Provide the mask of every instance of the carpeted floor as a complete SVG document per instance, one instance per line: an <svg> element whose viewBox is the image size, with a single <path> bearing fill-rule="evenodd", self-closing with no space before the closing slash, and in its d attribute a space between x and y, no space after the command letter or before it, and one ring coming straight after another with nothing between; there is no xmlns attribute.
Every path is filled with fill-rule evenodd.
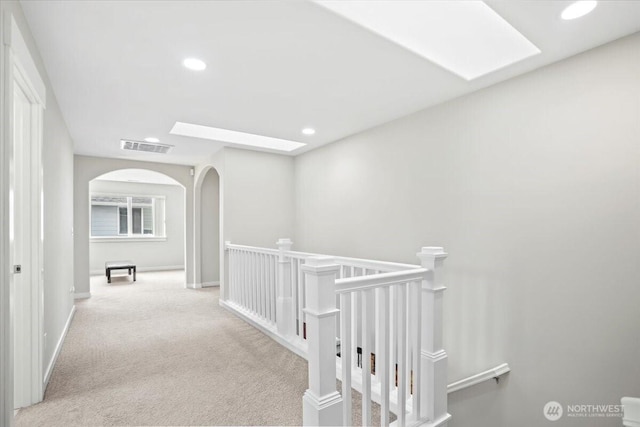
<svg viewBox="0 0 640 427"><path fill-rule="evenodd" d="M94 276L91 283L92 299L76 301L77 310L42 403L20 410L16 418L16 427L54 426L213 425L300 425L302 421L302 396L307 387L307 364L305 360L287 350L218 305L218 288L187 290L182 287L184 273L180 271L140 273L134 285L125 277L114 277L108 286L104 277ZM354 392L354 409L358 407L360 396ZM354 423L359 424L359 414L354 414ZM377 407L373 418L378 421Z"/></svg>

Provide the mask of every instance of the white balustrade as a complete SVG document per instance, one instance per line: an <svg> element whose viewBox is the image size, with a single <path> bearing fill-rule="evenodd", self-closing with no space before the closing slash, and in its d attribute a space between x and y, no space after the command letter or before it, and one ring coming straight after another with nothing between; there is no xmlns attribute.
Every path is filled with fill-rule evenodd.
<svg viewBox="0 0 640 427"><path fill-rule="evenodd" d="M277 284L278 251L276 250L237 245L227 243L228 259L228 274L227 291L228 299L225 303L264 324L271 327L276 326L277 314L276 306Z"/></svg>
<svg viewBox="0 0 640 427"><path fill-rule="evenodd" d="M229 271L227 301L220 302L260 327L272 337L307 359L309 363L309 388L303 397L304 425L352 425L352 388L362 392L362 425L371 425L372 403L380 403L381 425L388 426L393 412L396 426L418 425L445 426L450 416L447 412L447 356L442 346L443 287L441 270L446 254L441 248L425 247L418 255L421 265L393 263L291 251L292 242L288 238L277 241L278 250L227 244ZM342 394L335 389L335 376L342 381Z"/></svg>

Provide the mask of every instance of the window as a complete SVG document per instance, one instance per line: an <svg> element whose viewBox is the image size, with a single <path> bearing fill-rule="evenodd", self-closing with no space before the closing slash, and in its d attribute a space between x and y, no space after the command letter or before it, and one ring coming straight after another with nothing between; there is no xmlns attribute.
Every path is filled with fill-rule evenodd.
<svg viewBox="0 0 640 427"><path fill-rule="evenodd" d="M121 237L130 238L164 236L164 197L152 196L107 195L91 194L91 237Z"/></svg>

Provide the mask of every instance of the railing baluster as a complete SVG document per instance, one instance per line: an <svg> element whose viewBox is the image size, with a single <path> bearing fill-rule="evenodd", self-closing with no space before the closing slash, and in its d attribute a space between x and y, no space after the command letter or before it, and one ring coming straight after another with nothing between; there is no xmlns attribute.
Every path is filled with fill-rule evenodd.
<svg viewBox="0 0 640 427"><path fill-rule="evenodd" d="M371 399L371 350L372 346L371 339L371 328L374 324L373 317L374 302L373 301L373 289L359 292L361 300L362 314L362 405L362 426L371 426L371 408L372 404Z"/></svg>
<svg viewBox="0 0 640 427"><path fill-rule="evenodd" d="M298 284L298 280L299 260L296 258L292 258L291 261L292 270L291 277L291 282L292 296L293 306L291 312L291 316L290 322L293 329L293 335L302 337L302 331L299 329L297 320L298 316L299 298Z"/></svg>
<svg viewBox="0 0 640 427"><path fill-rule="evenodd" d="M268 298L265 285L266 283L265 278L266 280L265 269L264 254L258 254L260 266L259 271L259 279L261 292L261 296L260 300L262 317L266 319L268 318L266 307L267 298Z"/></svg>
<svg viewBox="0 0 640 427"><path fill-rule="evenodd" d="M257 312L258 316L263 317L262 306L263 297L262 299L261 275L261 255L256 252L255 257L256 286L256 290L257 300L256 298L257 306Z"/></svg>
<svg viewBox="0 0 640 427"><path fill-rule="evenodd" d="M360 313L359 308L359 299L356 294L352 300L352 306L351 311L352 311L351 334L352 338L351 343L351 354L356 356L352 358L351 362L352 368L352 373L358 365L358 354L357 350L358 346L358 327L359 321L358 321Z"/></svg>
<svg viewBox="0 0 640 427"><path fill-rule="evenodd" d="M389 287L377 288L378 298L378 317L377 328L378 334L377 338L379 341L376 356L376 375L380 382L381 388L381 400L380 404L381 412L381 426L384 427L389 425L389 328Z"/></svg>
<svg viewBox="0 0 640 427"><path fill-rule="evenodd" d="M352 343L351 318L352 315L351 296L350 292L340 295L340 302L341 310L340 314L341 336L340 348L342 372L342 393L344 405L343 420L343 425L348 426L352 425L352 392L351 390L352 360L351 341Z"/></svg>
<svg viewBox="0 0 640 427"><path fill-rule="evenodd" d="M238 302L240 306L244 308L244 289L243 289L245 282L246 267L244 261L244 255L242 250L238 250L238 266L240 270L238 285L238 293L239 291L238 297L239 301Z"/></svg>
<svg viewBox="0 0 640 427"><path fill-rule="evenodd" d="M421 381L421 364L420 360L421 338L421 324L422 320L421 305L421 282L413 282L409 284L410 290L410 302L412 305L411 311L412 315L411 319L412 331L412 356L413 402L412 411L414 420L420 419L420 415Z"/></svg>
<svg viewBox="0 0 640 427"><path fill-rule="evenodd" d="M257 280L256 265L256 258L255 253L251 252L250 251L251 267L251 285L252 293L251 291L252 301L252 310L255 315L258 311L257 308L257 288L256 284Z"/></svg>
<svg viewBox="0 0 640 427"><path fill-rule="evenodd" d="M406 396L407 386L406 381L407 377L406 356L406 346L407 342L406 329L406 288L405 284L396 285L397 294L398 336L397 356L398 372L398 396L397 403L398 409L397 414L398 426L403 427L406 423Z"/></svg>
<svg viewBox="0 0 640 427"><path fill-rule="evenodd" d="M390 353L389 359L390 371L388 371L390 386L394 391L397 386L397 332L396 328L397 308L397 295L396 286L389 288L390 298L390 310L389 321L390 325L389 340L389 345L388 345Z"/></svg>
<svg viewBox="0 0 640 427"><path fill-rule="evenodd" d="M300 268L302 261L298 259L298 300L298 323L299 333L300 337L305 339L306 333L306 321L304 311L303 311L306 305L305 302L305 277L301 268Z"/></svg>
<svg viewBox="0 0 640 427"><path fill-rule="evenodd" d="M249 270L249 278L248 282L249 290L249 305L251 312L255 314L255 300L254 291L255 293L254 278L255 273L254 266L254 258L252 252L248 252Z"/></svg>
<svg viewBox="0 0 640 427"><path fill-rule="evenodd" d="M267 281L268 293L268 303L269 311L268 309L269 316L269 320L275 323L275 318L274 314L273 305L274 298L272 277L271 273L272 269L272 255L268 254L266 256L266 269L265 273Z"/></svg>
<svg viewBox="0 0 640 427"><path fill-rule="evenodd" d="M229 268L229 279L228 284L229 288L228 293L229 300L234 303L233 293L234 281L234 277L235 271L233 261L234 263L233 251L234 250L229 248L227 251L228 260Z"/></svg>

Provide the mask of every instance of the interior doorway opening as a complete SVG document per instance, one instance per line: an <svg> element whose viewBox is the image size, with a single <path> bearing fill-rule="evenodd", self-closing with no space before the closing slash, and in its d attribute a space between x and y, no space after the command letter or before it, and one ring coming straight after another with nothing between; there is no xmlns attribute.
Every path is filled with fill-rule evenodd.
<svg viewBox="0 0 640 427"><path fill-rule="evenodd" d="M196 183L196 190L199 194L200 206L200 281L201 287L215 286L219 286L220 282L220 257L221 253L220 244L220 176L215 168L211 167L203 173L200 182Z"/></svg>
<svg viewBox="0 0 640 427"><path fill-rule="evenodd" d="M90 217L89 254L89 270L91 276L101 276L106 284L106 263L125 262L135 267L136 273L148 271L186 270L186 192L185 187L172 178L159 172L143 169L120 169L100 175L89 182ZM132 267L118 270L109 270L111 278L126 275L133 282ZM183 280L186 285L186 272Z"/></svg>

